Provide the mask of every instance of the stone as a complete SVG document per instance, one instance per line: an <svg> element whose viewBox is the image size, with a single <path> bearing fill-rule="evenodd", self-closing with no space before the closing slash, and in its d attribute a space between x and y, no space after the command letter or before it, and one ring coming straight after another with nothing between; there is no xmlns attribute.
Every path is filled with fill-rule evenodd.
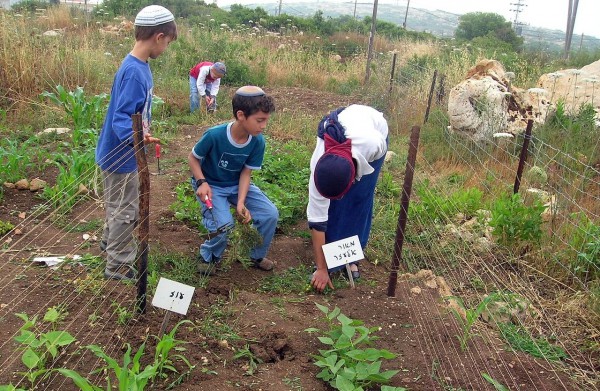
<svg viewBox="0 0 600 391"><path fill-rule="evenodd" d="M15 183L15 187L19 190L24 190L29 189L29 181L26 179L21 179Z"/></svg>
<svg viewBox="0 0 600 391"><path fill-rule="evenodd" d="M47 186L47 182L39 178L33 178L29 184L29 190L33 192L35 192L45 188Z"/></svg>

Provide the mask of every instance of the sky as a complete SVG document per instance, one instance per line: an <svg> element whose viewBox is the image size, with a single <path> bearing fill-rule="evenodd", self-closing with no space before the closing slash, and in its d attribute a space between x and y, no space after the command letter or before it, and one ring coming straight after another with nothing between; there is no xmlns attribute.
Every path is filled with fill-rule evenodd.
<svg viewBox="0 0 600 391"><path fill-rule="evenodd" d="M410 8L413 7L433 10L437 9L458 14L473 12L491 12L499 14L509 21L513 21L515 17L515 4L520 2L524 5L517 21L533 27L541 27L566 31L569 0L410 0L408 19L410 22ZM574 30L574 41L576 36L589 35L600 38L600 0L579 0L577 15ZM217 0L217 4L221 7L233 4L278 4L279 0ZM354 0L317 0L325 7L327 3L348 3L349 13L353 12ZM379 0L379 4L394 4L404 7L408 0ZM281 0L283 4L288 3L315 2L316 0ZM373 3L373 0L355 0L359 3Z"/></svg>

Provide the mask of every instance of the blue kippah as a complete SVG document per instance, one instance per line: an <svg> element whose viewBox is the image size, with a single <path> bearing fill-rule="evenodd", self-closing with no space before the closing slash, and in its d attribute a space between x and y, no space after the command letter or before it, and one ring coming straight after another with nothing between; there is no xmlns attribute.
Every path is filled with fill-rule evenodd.
<svg viewBox="0 0 600 391"><path fill-rule="evenodd" d="M243 86L238 89L234 94L246 97L256 97L265 95L265 93L260 87L254 86Z"/></svg>
<svg viewBox="0 0 600 391"><path fill-rule="evenodd" d="M324 197L330 199L340 199L346 194L353 182L355 173L353 162L347 158L337 155L325 153L319 160L314 170L314 179L315 185L319 193Z"/></svg>

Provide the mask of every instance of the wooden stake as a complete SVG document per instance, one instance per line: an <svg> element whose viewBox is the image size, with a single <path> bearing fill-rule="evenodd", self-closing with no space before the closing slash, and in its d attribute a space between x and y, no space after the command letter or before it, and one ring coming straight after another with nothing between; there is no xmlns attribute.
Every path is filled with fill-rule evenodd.
<svg viewBox="0 0 600 391"><path fill-rule="evenodd" d="M139 245L137 257L138 280L137 283L137 298L136 305L138 313L143 314L146 312L147 271L148 247L149 225L149 198L150 190L149 173L144 146L144 140L141 114L137 113L132 116L135 157L137 162L139 179L139 216L138 233Z"/></svg>
<svg viewBox="0 0 600 391"><path fill-rule="evenodd" d="M351 288L355 289L353 288L355 288L354 278L353 280L352 271L350 270L350 266L347 262L345 266L348 275Z"/></svg>

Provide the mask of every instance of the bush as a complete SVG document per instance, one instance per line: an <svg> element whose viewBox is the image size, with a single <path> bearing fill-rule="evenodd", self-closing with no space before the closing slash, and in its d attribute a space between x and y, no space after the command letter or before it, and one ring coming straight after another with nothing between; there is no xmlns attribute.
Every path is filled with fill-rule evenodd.
<svg viewBox="0 0 600 391"><path fill-rule="evenodd" d="M498 239L501 244L513 246L517 246L526 242L537 242L541 239L542 233L541 227L542 223L542 219L541 214L545 208L541 202L537 201L531 206L524 205L519 194L514 195L500 199L493 204L491 208L492 216L489 225L494 228L493 233Z"/></svg>

